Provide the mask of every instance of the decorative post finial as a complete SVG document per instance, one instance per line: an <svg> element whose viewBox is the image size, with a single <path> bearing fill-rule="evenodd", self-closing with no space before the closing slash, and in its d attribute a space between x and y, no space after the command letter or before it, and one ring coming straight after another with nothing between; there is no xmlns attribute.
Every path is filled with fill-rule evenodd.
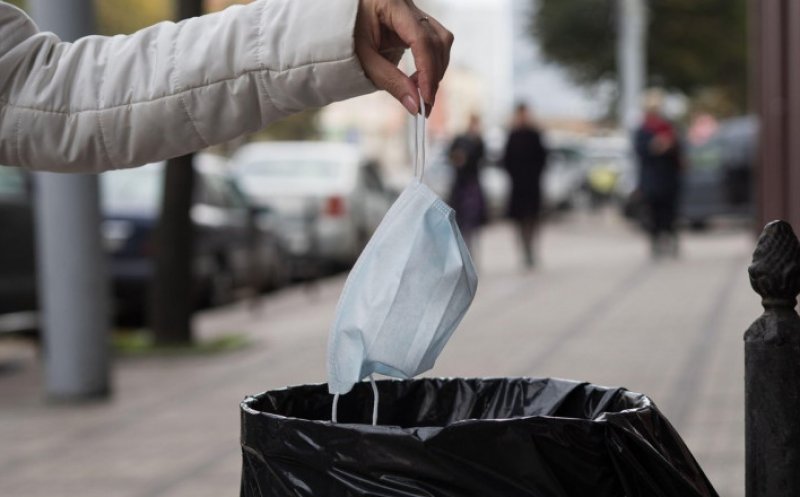
<svg viewBox="0 0 800 497"><path fill-rule="evenodd" d="M758 240L751 264L748 270L752 288L761 296L764 307L787 307L794 308L800 288L800 244L790 224L784 221L771 221L764 229Z"/></svg>
<svg viewBox="0 0 800 497"><path fill-rule="evenodd" d="M746 497L800 497L800 450L797 443L800 438L800 367L800 318L794 309L800 286L800 245L790 225L783 221L773 221L766 226L758 241L749 270L750 281L754 290L761 295L765 312L755 320L744 335L745 361L745 397Z"/></svg>

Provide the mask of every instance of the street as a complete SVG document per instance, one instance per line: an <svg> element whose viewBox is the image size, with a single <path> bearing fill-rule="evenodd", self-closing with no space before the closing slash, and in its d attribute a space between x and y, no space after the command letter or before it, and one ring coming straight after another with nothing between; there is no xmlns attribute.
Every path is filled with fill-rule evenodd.
<svg viewBox="0 0 800 497"><path fill-rule="evenodd" d="M511 226L497 223L483 232L476 257L480 278L478 292L470 311L441 356L430 376L554 376L624 387L649 395L681 434L721 496L744 496L743 332L761 312L758 296L750 289L746 271L755 239L741 227L724 226L708 232L684 234L678 260L650 261L646 240L608 211L596 214L574 214L544 227L536 269L524 273ZM344 277L339 275L317 284L295 287L273 295L200 314L196 324L201 338L243 332L251 343L239 351L209 355L159 356L117 359L112 401L75 406L49 404L42 398L40 365L33 347L16 342L0 343L0 495L12 497L231 497L238 494L240 473L238 404L246 395L286 385L325 381L326 336Z"/></svg>

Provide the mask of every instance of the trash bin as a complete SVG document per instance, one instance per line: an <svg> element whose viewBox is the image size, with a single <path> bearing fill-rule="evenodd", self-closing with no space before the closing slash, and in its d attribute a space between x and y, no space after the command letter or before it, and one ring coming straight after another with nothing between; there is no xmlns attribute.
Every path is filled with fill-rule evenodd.
<svg viewBox="0 0 800 497"><path fill-rule="evenodd" d="M372 426L373 393L369 383L360 383L338 401L338 423L331 423L332 398L324 384L300 386L266 392L244 400L241 405L243 463L241 497L340 497L361 496L400 497L639 497L709 497L718 495L675 430L647 396L622 389L551 378L427 379L377 381L379 400L378 426Z"/></svg>

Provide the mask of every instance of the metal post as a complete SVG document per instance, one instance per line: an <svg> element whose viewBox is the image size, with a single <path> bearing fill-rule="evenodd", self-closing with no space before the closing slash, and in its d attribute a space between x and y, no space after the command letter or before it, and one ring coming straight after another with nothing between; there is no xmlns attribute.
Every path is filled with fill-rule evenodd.
<svg viewBox="0 0 800 497"><path fill-rule="evenodd" d="M62 175L51 173L38 173L35 178L40 307L43 311L44 353L46 390L51 399L74 400L108 395L109 389L109 371L108 328L109 314L106 257L102 247L99 229L101 222L97 177L92 175ZM29 0L28 4L35 20L41 29L55 32L65 40L73 40L94 32L92 0Z"/></svg>
<svg viewBox="0 0 800 497"><path fill-rule="evenodd" d="M619 86L620 88L618 113L620 125L626 130L632 130L638 125L641 114L640 97L644 88L646 68L646 23L647 13L643 0L618 0L619 29L618 34L617 57Z"/></svg>
<svg viewBox="0 0 800 497"><path fill-rule="evenodd" d="M800 290L800 245L790 225L782 221L775 221L766 226L758 241L749 272L752 287L761 297L765 311L750 327L744 335L745 353L746 497L795 497L800 495L800 389L800 317L795 310L796 298Z"/></svg>

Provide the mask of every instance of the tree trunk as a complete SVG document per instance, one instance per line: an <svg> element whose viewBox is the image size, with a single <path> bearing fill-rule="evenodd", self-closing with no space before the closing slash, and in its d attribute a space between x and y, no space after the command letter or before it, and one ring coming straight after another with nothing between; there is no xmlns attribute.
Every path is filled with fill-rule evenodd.
<svg viewBox="0 0 800 497"><path fill-rule="evenodd" d="M151 314L154 337L157 344L189 344L192 340L191 320L195 301L193 263L194 228L191 217L195 176L193 165L193 153L169 160L165 170L160 218L155 234L155 274L151 295ZM177 0L177 17L181 19L202 15L202 0Z"/></svg>

